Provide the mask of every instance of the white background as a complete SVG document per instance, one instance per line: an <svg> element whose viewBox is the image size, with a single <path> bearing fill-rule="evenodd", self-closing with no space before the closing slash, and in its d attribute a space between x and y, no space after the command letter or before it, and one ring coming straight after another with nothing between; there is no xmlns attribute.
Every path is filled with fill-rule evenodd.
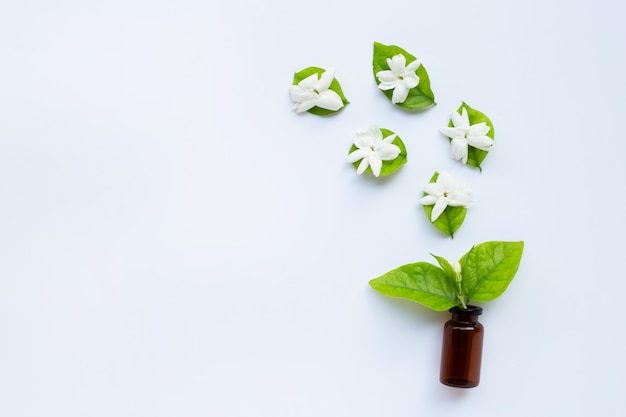
<svg viewBox="0 0 626 417"><path fill-rule="evenodd" d="M472 416L625 415L626 334L622 320L626 289L624 269L624 189L626 58L624 50L626 6L620 1L315 1L58 1L0 0L0 416L38 416ZM383 297L368 286L368 280L405 263L430 260L430 252L455 260L476 243L489 240L525 240L526 246L519 273L502 297L483 306L486 332L481 386L467 391L444 387L438 380L442 326L449 314L432 312L413 302ZM420 59L429 72L438 106L411 114L394 107L376 87L371 70L372 42L400 45ZM496 142L481 173L450 159L448 141L438 131L463 100L487 114L495 124ZM428 223L418 201L423 187L435 170L452 172L474 190L475 203L453 241ZM408 147L409 163L389 178L359 177L345 159L355 131L374 123L397 132ZM309 66L334 67L350 104L337 116L295 115L288 93L294 72Z"/></svg>

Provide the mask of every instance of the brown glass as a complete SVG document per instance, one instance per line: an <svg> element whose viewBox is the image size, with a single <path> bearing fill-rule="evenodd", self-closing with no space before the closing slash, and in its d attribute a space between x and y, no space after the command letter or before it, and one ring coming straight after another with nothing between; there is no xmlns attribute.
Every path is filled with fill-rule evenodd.
<svg viewBox="0 0 626 417"><path fill-rule="evenodd" d="M482 312L482 307L469 306L465 309L456 306L449 310L452 314L451 319L444 324L440 379L443 384L455 387L466 388L476 387L479 383L481 364L484 327L478 321L478 317Z"/></svg>

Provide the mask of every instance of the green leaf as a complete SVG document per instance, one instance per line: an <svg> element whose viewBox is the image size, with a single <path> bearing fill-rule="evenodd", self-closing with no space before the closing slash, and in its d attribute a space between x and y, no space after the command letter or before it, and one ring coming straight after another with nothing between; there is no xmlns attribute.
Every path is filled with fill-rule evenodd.
<svg viewBox="0 0 626 417"><path fill-rule="evenodd" d="M452 238L454 238L454 233L459 229L463 222L467 213L467 209L463 207L456 207L448 206L434 222L431 222L435 227ZM431 218L431 214L434 207L433 205L424 205L423 208L429 222ZM437 171L430 180L431 183L436 182L439 174ZM427 195L427 193L423 193L423 197Z"/></svg>
<svg viewBox="0 0 626 417"><path fill-rule="evenodd" d="M437 261L441 267L447 275L449 279L449 281L453 288L454 288L455 284L456 273L454 271L451 264L445 258L432 254L431 254Z"/></svg>
<svg viewBox="0 0 626 417"><path fill-rule="evenodd" d="M440 266L446 274L448 279L449 285L453 288L456 294L457 283L456 280L456 274L452 266L449 261L442 257L435 255L431 253L431 255L436 259ZM455 300L459 301L458 300L458 294Z"/></svg>
<svg viewBox="0 0 626 417"><path fill-rule="evenodd" d="M456 298L455 292L448 279L446 272L437 266L424 262L419 262L402 266L368 282L374 289L383 294L388 296L408 299L419 303L427 307L437 311L444 311L456 305Z"/></svg>
<svg viewBox="0 0 626 417"><path fill-rule="evenodd" d="M419 83L417 87L410 89L406 100L402 103L396 103L397 106L411 110L426 108L435 105L434 94L431 89L431 85L429 77L424 65L420 65L416 71L416 73L419 78ZM387 58L391 58L396 55L401 54L405 56L407 65L417 59L417 58L409 53L405 50L395 45L384 45L374 41L373 64L373 72L375 80L378 86L380 83L376 75L379 71L388 70ZM390 101L393 94L393 90L381 91L386 95Z"/></svg>
<svg viewBox="0 0 626 417"><path fill-rule="evenodd" d="M342 108L336 111L325 109L315 106L307 111L316 115L325 116L337 113L344 109L349 102L345 96L338 81L334 78L329 87L329 89L336 92L340 97L344 105ZM294 74L293 85L297 85L301 81L309 76L313 74L318 74L318 78L327 70L317 67L308 67Z"/></svg>
<svg viewBox="0 0 626 417"><path fill-rule="evenodd" d="M522 254L524 245L523 241L513 242L492 241L475 245L460 261L462 268L462 284L463 292L469 301L478 302L490 301L500 296L507 288L518 269Z"/></svg>
<svg viewBox="0 0 626 417"><path fill-rule="evenodd" d="M483 113L470 107L467 103L463 102L457 111L460 115L462 113L462 109L465 108L471 125L484 122L490 127L489 133L485 134L493 140L494 138L494 128L490 119ZM468 148L468 154L467 165L477 168L482 171L482 169L480 165L488 154L488 152L474 147L470 145ZM449 127L454 126L450 120Z"/></svg>
<svg viewBox="0 0 626 417"><path fill-rule="evenodd" d="M392 143L400 148L400 153L395 159L388 161L382 161L383 163L381 169L380 176L384 176L389 175L395 172L403 165L407 162L407 151L405 145L399 136L396 136ZM394 132L384 128L380 128L383 136L383 139L395 133ZM356 145L353 144L348 152L351 153L358 149ZM353 163L353 167L358 168L361 161L360 160ZM367 166L369 167L364 171L372 173L371 167Z"/></svg>

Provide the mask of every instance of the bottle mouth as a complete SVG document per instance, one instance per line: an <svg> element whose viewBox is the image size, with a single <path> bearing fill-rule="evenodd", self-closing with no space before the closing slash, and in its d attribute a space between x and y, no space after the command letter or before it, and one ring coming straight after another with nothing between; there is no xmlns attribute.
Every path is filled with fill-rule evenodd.
<svg viewBox="0 0 626 417"><path fill-rule="evenodd" d="M482 307L468 305L466 309L456 306L449 309L449 312L455 314L460 314L472 316L477 316L482 314Z"/></svg>

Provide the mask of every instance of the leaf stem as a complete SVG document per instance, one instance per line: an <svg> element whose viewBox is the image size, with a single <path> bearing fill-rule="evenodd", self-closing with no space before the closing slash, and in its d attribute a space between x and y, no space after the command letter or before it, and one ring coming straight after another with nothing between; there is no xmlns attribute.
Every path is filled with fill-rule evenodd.
<svg viewBox="0 0 626 417"><path fill-rule="evenodd" d="M459 281L457 281L457 286L458 290L457 293L457 297L463 308L463 309L467 309L467 307L464 294L461 286L461 282Z"/></svg>
<svg viewBox="0 0 626 417"><path fill-rule="evenodd" d="M461 306L463 309L467 309L467 306L465 301L460 295L459 300L461 302Z"/></svg>

